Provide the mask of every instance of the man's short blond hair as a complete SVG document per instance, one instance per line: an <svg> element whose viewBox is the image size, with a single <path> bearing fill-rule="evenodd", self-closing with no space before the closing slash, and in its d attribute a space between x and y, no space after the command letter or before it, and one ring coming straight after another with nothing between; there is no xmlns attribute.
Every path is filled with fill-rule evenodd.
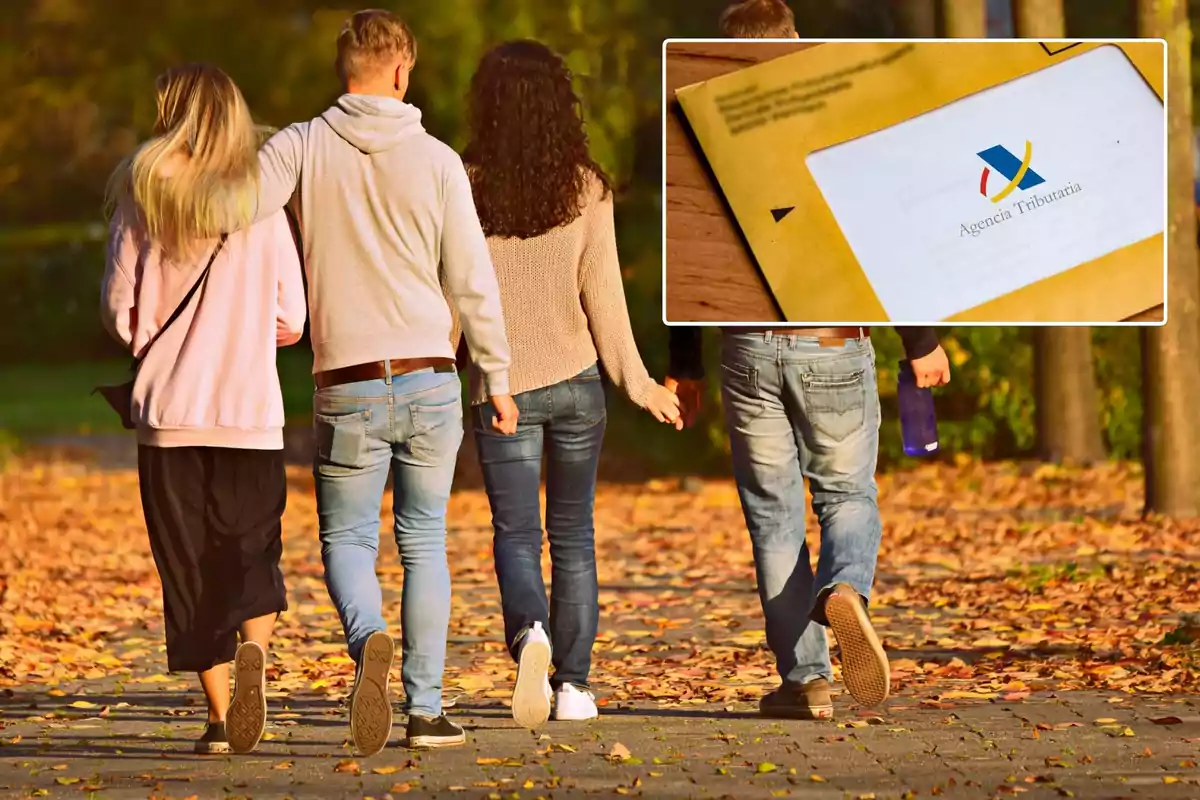
<svg viewBox="0 0 1200 800"><path fill-rule="evenodd" d="M791 38L796 34L795 19L793 12L784 0L741 0L728 7L722 14L720 20L720 28L723 35L728 38Z"/></svg>
<svg viewBox="0 0 1200 800"><path fill-rule="evenodd" d="M417 44L412 32L402 19L390 11L378 9L367 9L354 14L344 23L337 40L337 64L338 74L344 82L365 80L369 78L389 61L399 56L414 65L417 55Z"/></svg>

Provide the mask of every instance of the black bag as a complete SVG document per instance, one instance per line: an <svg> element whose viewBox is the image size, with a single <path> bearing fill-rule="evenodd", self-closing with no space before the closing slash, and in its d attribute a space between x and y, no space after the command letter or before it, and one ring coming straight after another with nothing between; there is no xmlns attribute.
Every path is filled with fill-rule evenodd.
<svg viewBox="0 0 1200 800"><path fill-rule="evenodd" d="M227 238L227 234L222 234L202 272L168 319L145 347L140 357L134 359L130 369L134 377L122 384L97 386L91 394L100 394L118 415L124 428L131 430L137 427L132 417L132 398L134 383L138 369L153 345L179 317L206 278L217 256L223 247Z"/></svg>

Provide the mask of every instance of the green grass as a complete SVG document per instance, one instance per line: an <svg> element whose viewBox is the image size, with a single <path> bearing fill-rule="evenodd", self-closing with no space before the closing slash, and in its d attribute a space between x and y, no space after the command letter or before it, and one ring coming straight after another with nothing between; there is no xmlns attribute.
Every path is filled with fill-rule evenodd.
<svg viewBox="0 0 1200 800"><path fill-rule="evenodd" d="M289 421L298 424L311 424L313 386L312 371L312 351L306 346L296 346L279 351L277 361L286 417Z"/></svg>
<svg viewBox="0 0 1200 800"><path fill-rule="evenodd" d="M90 394L96 385L118 383L127 379L129 362L125 358L72 364L0 366L0 430L25 438L53 435L72 435L121 431L117 417L100 396ZM280 351L278 365L286 414L289 420L304 420L311 416L311 352L302 348Z"/></svg>
<svg viewBox="0 0 1200 800"><path fill-rule="evenodd" d="M0 394L0 428L22 437L58 434L74 434L120 430L118 419L101 397L89 395L95 385L118 383L128 376L128 360L105 361L65 365L21 365L0 367L0 386L5 387Z"/></svg>
<svg viewBox="0 0 1200 800"><path fill-rule="evenodd" d="M1032 592L1039 592L1050 583L1084 583L1104 579L1110 576L1111 567L1101 564L1082 565L1073 561L1062 563L1036 564L1026 568L1013 568L1008 571L1008 576L1022 583Z"/></svg>
<svg viewBox="0 0 1200 800"><path fill-rule="evenodd" d="M96 385L118 383L127 379L129 362L123 358L68 364L0 366L0 430L21 439L51 436L119 432L121 428L116 416L100 396L90 394ZM637 442L640 457L649 467L664 469L673 459L673 453L685 440L668 426L658 424L646 413L636 408L618 391L611 391L609 398L609 428L607 438L611 443L622 441ZM280 350L277 361L286 416L290 424L305 425L311 422L313 388L311 375L312 353L306 346ZM464 403L468 401L464 376Z"/></svg>
<svg viewBox="0 0 1200 800"><path fill-rule="evenodd" d="M0 459L20 443L50 436L78 436L121 432L119 420L100 396L90 394L96 385L118 383L128 378L128 359L109 359L69 364L21 365L0 366ZM628 401L621 392L610 388L608 400L608 428L605 439L606 473L636 480L646 476L683 472L693 474L724 470L726 459L708 426L682 433L658 422ZM299 426L311 424L312 405L311 352L307 347L295 347L280 351L277 361L286 415L289 423ZM464 404L469 401L463 376Z"/></svg>

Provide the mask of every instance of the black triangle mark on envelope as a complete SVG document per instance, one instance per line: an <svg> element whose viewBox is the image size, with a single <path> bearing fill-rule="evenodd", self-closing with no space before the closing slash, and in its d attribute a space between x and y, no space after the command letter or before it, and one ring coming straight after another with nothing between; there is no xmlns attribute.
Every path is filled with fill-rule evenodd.
<svg viewBox="0 0 1200 800"><path fill-rule="evenodd" d="M1048 55L1053 56L1065 51L1083 44L1083 42L1077 42L1070 44L1063 44L1060 42L1056 42L1050 45L1039 42L1040 45Z"/></svg>
<svg viewBox="0 0 1200 800"><path fill-rule="evenodd" d="M771 213L776 223L779 222L794 210L795 207L788 207L784 208L771 209Z"/></svg>

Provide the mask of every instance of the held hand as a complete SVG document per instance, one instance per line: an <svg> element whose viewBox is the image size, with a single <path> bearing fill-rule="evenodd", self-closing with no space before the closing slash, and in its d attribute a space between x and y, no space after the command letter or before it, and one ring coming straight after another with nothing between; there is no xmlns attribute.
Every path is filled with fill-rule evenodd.
<svg viewBox="0 0 1200 800"><path fill-rule="evenodd" d="M492 419L492 426L495 431L505 435L512 435L516 433L519 414L519 409L510 395L497 395L490 398L491 403L497 413Z"/></svg>
<svg viewBox="0 0 1200 800"><path fill-rule="evenodd" d="M687 379L677 379L669 377L664 380L664 387L675 393L679 399L681 415L680 424L676 424L678 429L691 426L701 410L703 403L703 382L699 380Z"/></svg>
<svg viewBox="0 0 1200 800"><path fill-rule="evenodd" d="M917 387L924 388L944 385L950 383L950 365L946 354L940 344L935 350L925 356L910 361L916 381Z"/></svg>
<svg viewBox="0 0 1200 800"><path fill-rule="evenodd" d="M682 429L682 422L679 399L674 393L664 386L656 384L651 391L646 402L646 410L653 414L658 421L672 424L678 429Z"/></svg>

